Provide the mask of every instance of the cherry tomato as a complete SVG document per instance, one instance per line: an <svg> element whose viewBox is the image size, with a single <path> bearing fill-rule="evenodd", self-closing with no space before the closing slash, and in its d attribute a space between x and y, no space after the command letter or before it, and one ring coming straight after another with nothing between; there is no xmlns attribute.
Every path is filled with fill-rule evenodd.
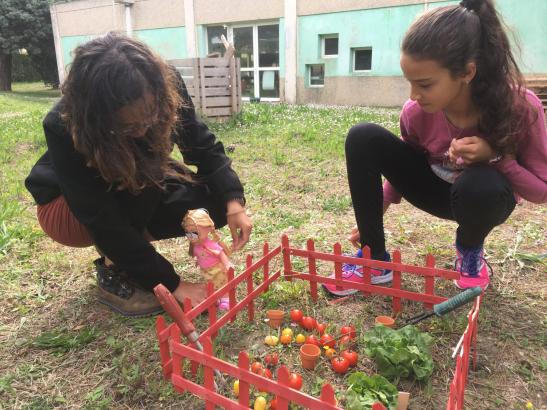
<svg viewBox="0 0 547 410"><path fill-rule="evenodd" d="M331 361L332 368L336 373L343 374L347 372L349 368L350 363L349 362L345 357L341 357L340 356L333 358Z"/></svg>
<svg viewBox="0 0 547 410"><path fill-rule="evenodd" d="M281 334L284 335L288 335L292 337L293 336L293 332L292 329L288 328L284 328L286 329L283 329Z"/></svg>
<svg viewBox="0 0 547 410"><path fill-rule="evenodd" d="M319 339L314 335L310 335L306 337L305 342L305 343L309 344L313 344L320 347L321 345Z"/></svg>
<svg viewBox="0 0 547 410"><path fill-rule="evenodd" d="M299 374L295 373L291 373L289 377L289 387L294 388L292 389L300 390L302 386L302 378Z"/></svg>
<svg viewBox="0 0 547 410"><path fill-rule="evenodd" d="M347 350L345 350L341 353L342 357L346 358L349 362L349 366L352 367L353 367L357 364L358 360L358 353L350 349Z"/></svg>
<svg viewBox="0 0 547 410"><path fill-rule="evenodd" d="M322 323L316 323L316 328L320 335L323 335L326 329L326 324Z"/></svg>
<svg viewBox="0 0 547 410"><path fill-rule="evenodd" d="M296 335L295 342L298 344L303 344L305 342L306 338L303 334L299 333L300 334Z"/></svg>
<svg viewBox="0 0 547 410"><path fill-rule="evenodd" d="M303 313L302 311L297 309L294 309L290 311L290 318L292 322L299 323L301 322L303 317Z"/></svg>
<svg viewBox="0 0 547 410"><path fill-rule="evenodd" d="M264 341L266 345L272 346L276 346L278 343L278 337L273 335L269 335L267 336L266 336Z"/></svg>
<svg viewBox="0 0 547 410"><path fill-rule="evenodd" d="M276 353L270 353L272 354L268 354L264 357L264 361L267 366L276 366L278 363L279 359L279 355Z"/></svg>
<svg viewBox="0 0 547 410"><path fill-rule="evenodd" d="M327 349L325 351L325 356L329 359L331 359L335 357L336 355L336 350L327 346Z"/></svg>
<svg viewBox="0 0 547 410"><path fill-rule="evenodd" d="M341 335L347 335L351 338L355 338L356 336L356 331L354 327L355 326L349 325L347 326L342 327L340 331Z"/></svg>
<svg viewBox="0 0 547 410"><path fill-rule="evenodd" d="M265 370L264 368L262 375L267 378L272 379L272 374L270 370L266 368Z"/></svg>
<svg viewBox="0 0 547 410"><path fill-rule="evenodd" d="M261 396L258 396L255 400L253 409L256 410L266 410L267 406L267 402L265 398Z"/></svg>
<svg viewBox="0 0 547 410"><path fill-rule="evenodd" d="M315 327L316 322L314 318L309 316L306 316L302 318L301 323L302 327L310 331L314 329Z"/></svg>
<svg viewBox="0 0 547 410"><path fill-rule="evenodd" d="M332 348L335 346L336 342L334 338L331 335L327 334L323 334L320 339L320 342L322 346L328 346Z"/></svg>
<svg viewBox="0 0 547 410"><path fill-rule="evenodd" d="M236 397L240 396L239 395L239 384L240 384L239 380L235 380L233 386L233 392Z"/></svg>
<svg viewBox="0 0 547 410"><path fill-rule="evenodd" d="M270 409L273 410L277 410L277 398L273 398L270 403Z"/></svg>
<svg viewBox="0 0 547 410"><path fill-rule="evenodd" d="M352 344L352 340L350 336L348 335L344 335L339 341L340 348L341 347L347 347Z"/></svg>
<svg viewBox="0 0 547 410"><path fill-rule="evenodd" d="M287 345L291 343L292 341L292 336L288 334L282 334L280 338L280 343L284 345Z"/></svg>
<svg viewBox="0 0 547 410"><path fill-rule="evenodd" d="M251 372L258 374L260 374L262 371L263 367L261 363L256 361L251 365Z"/></svg>

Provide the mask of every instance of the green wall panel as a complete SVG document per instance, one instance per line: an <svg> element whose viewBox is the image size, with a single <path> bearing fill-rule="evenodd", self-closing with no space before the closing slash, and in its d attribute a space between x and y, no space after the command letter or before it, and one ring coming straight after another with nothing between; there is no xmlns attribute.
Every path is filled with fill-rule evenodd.
<svg viewBox="0 0 547 410"><path fill-rule="evenodd" d="M306 64L325 64L325 76L369 75L378 76L402 75L399 65L400 43L404 34L417 15L424 11L424 4L342 12L299 17L298 76L305 76ZM515 47L514 51L523 73L547 73L547 12L547 0L527 0L525 8L521 2L513 0L496 0L496 6L520 45L520 53ZM372 47L372 69L365 73L353 73L351 49L358 47ZM339 34L339 53L337 58L321 58L321 47L320 36L327 34ZM439 7L458 3L458 1L447 1L436 3L430 3L429 7Z"/></svg>
<svg viewBox="0 0 547 410"><path fill-rule="evenodd" d="M314 64L321 63L325 64L325 76L347 76L352 74L352 57L351 49L361 47L372 47L372 67L369 73L356 75L377 75L382 76L401 75L399 64L399 49L402 36L417 14L423 11L423 5L408 6L351 11L299 17L299 59L298 76L304 76L306 64ZM320 35L338 34L339 41L338 58L321 58L321 46Z"/></svg>
<svg viewBox="0 0 547 410"><path fill-rule="evenodd" d="M186 42L186 36L185 27L172 27L168 28L162 28L139 30L134 31L134 36L148 45L165 59L179 59L187 57Z"/></svg>
<svg viewBox="0 0 547 410"><path fill-rule="evenodd" d="M82 35L80 36L67 36L61 37L61 46L63 58L63 61L65 68L68 68L73 59L72 53L75 48L80 45L92 39L95 36L87 35Z"/></svg>

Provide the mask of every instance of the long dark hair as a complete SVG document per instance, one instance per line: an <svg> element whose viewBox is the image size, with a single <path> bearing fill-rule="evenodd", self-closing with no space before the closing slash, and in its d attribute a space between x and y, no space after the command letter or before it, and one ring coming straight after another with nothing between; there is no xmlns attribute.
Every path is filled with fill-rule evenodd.
<svg viewBox="0 0 547 410"><path fill-rule="evenodd" d="M104 179L117 189L125 189L135 194L147 186L161 186L166 175L176 173L170 165L170 156L173 146L170 138L177 121L177 110L184 104L178 91L176 74L164 61L141 42L119 34L110 33L104 36L94 39L76 48L74 54L74 59L67 77L62 86L64 104L61 115L72 134L75 149L87 159L89 166L96 168ZM136 139L131 136L120 136L113 132L116 112L121 108L143 97L148 92L153 94L158 111L158 121L150 127L142 138Z"/></svg>
<svg viewBox="0 0 547 410"><path fill-rule="evenodd" d="M500 153L516 153L516 132L526 119L525 112L524 80L511 49L509 40L500 17L491 0L463 0L457 5L441 7L430 10L418 18L409 29L404 38L402 45L403 52L416 58L435 60L455 76L465 73L466 63L475 62L477 69L476 74L470 84L472 100L480 111L478 127L493 148Z"/></svg>

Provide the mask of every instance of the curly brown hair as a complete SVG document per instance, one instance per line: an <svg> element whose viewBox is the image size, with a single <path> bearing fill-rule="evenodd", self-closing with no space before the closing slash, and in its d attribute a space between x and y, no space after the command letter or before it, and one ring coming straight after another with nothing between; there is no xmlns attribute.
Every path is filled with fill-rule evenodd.
<svg viewBox="0 0 547 410"><path fill-rule="evenodd" d="M470 84L472 100L480 110L478 127L492 147L501 154L515 154L517 142L514 134L528 121L525 108L529 105L525 99L524 80L511 49L509 40L502 21L491 0L464 0L458 5L435 8L423 14L411 25L402 42L402 52L419 59L428 59L436 61L443 67L448 69L453 76L464 74L468 62L475 62L477 69L476 74Z"/></svg>
<svg viewBox="0 0 547 410"><path fill-rule="evenodd" d="M68 76L62 86L63 100L62 117L72 134L75 149L87 159L88 165L97 169L102 177L113 187L136 193L148 186L162 186L166 175L181 177L172 164L170 157L173 147L171 136L177 122L177 112L184 104L179 92L176 71L140 41L114 33L108 33L76 48ZM122 108L144 97L145 93L152 93L157 106L158 118L142 138L134 138L130 135L120 135L112 131L115 125L117 112Z"/></svg>

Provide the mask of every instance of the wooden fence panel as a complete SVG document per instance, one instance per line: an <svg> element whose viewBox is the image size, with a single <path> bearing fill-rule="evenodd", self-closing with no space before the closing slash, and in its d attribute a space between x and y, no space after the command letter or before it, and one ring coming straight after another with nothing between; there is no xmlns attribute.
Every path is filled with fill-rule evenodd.
<svg viewBox="0 0 547 410"><path fill-rule="evenodd" d="M222 58L196 58L192 59L178 59L167 61L174 66L184 79L188 92L196 109L204 116L221 120L226 120L241 111L241 94L240 61L235 58L226 59Z"/></svg>

